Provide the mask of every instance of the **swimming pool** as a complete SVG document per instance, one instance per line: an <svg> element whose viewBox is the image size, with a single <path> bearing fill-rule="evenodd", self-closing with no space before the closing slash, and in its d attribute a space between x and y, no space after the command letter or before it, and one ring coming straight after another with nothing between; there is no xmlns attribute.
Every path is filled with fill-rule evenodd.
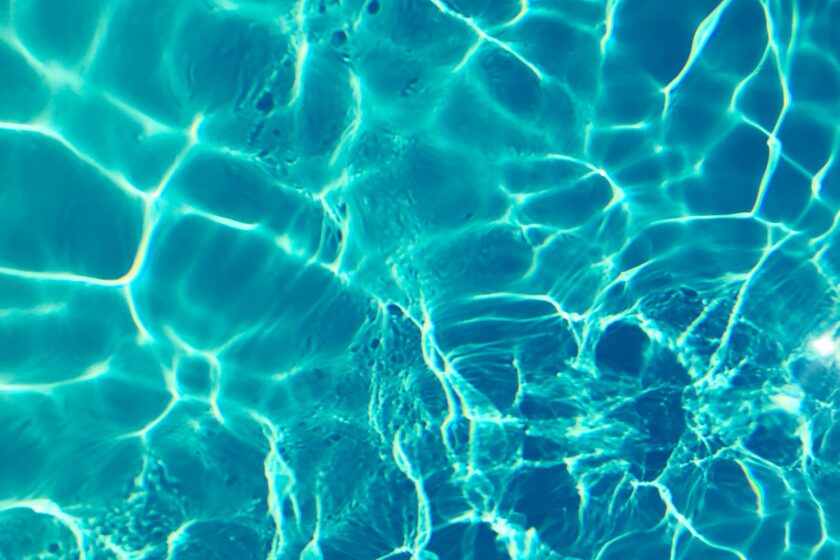
<svg viewBox="0 0 840 560"><path fill-rule="evenodd" d="M840 2L830 0L239 0L0 0L0 558L163 559L673 559L840 559L840 451L837 287L840 276Z"/></svg>

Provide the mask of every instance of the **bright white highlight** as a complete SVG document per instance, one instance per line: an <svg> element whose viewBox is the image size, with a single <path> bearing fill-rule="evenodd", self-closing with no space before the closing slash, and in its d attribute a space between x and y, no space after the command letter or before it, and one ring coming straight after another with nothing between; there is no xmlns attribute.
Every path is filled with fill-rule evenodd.
<svg viewBox="0 0 840 560"><path fill-rule="evenodd" d="M832 339L830 335L826 334L811 342L811 348L822 356L826 357L835 353L837 349L837 345L836 341Z"/></svg>

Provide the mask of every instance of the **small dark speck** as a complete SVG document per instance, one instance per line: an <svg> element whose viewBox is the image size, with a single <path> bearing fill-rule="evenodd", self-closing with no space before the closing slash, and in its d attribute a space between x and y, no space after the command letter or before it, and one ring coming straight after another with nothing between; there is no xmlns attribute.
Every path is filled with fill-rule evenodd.
<svg viewBox="0 0 840 560"><path fill-rule="evenodd" d="M280 133L279 129L273 129L272 132L272 134L276 137L280 135Z"/></svg>
<svg viewBox="0 0 840 560"><path fill-rule="evenodd" d="M274 101L273 97L270 92L265 92L260 98L257 102L256 107L259 111L265 114L269 113L273 110L274 106Z"/></svg>
<svg viewBox="0 0 840 560"><path fill-rule="evenodd" d="M394 304L388 304L387 309L388 312L392 315L399 316L403 316L404 314L402 309L398 306Z"/></svg>
<svg viewBox="0 0 840 560"><path fill-rule="evenodd" d="M367 5L367 10L369 14L374 15L378 13L380 9L380 4L378 0L373 0Z"/></svg>
<svg viewBox="0 0 840 560"><path fill-rule="evenodd" d="M339 47L343 45L347 42L347 35L345 31L339 30L334 32L331 38L331 44L335 47Z"/></svg>
<svg viewBox="0 0 840 560"><path fill-rule="evenodd" d="M48 548L48 551L52 553L57 553L59 550L59 545L56 543L51 543Z"/></svg>
<svg viewBox="0 0 840 560"><path fill-rule="evenodd" d="M374 350L378 348L380 344L380 340L377 338L375 338L371 340L370 344L370 348Z"/></svg>

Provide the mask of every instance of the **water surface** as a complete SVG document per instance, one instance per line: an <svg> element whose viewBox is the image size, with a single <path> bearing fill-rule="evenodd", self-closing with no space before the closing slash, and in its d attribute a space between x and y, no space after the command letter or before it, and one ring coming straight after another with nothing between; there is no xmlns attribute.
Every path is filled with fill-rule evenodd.
<svg viewBox="0 0 840 560"><path fill-rule="evenodd" d="M0 0L0 559L599 560L828 560L840 558L840 400L837 288L840 275L840 2L833 0L72 0Z"/></svg>

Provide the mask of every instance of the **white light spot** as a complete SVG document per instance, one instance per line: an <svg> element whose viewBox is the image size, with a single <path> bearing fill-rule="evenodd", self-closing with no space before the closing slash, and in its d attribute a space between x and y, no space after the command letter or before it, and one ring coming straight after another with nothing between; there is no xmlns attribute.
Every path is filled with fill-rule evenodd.
<svg viewBox="0 0 840 560"><path fill-rule="evenodd" d="M811 343L812 349L822 356L826 357L832 355L836 351L837 347L836 341L831 338L830 335L826 334L818 338Z"/></svg>
<svg viewBox="0 0 840 560"><path fill-rule="evenodd" d="M795 414L799 412L801 404L802 396L801 394L790 394L792 391L785 393L780 393L772 396L770 400L776 408L783 410L791 414Z"/></svg>

